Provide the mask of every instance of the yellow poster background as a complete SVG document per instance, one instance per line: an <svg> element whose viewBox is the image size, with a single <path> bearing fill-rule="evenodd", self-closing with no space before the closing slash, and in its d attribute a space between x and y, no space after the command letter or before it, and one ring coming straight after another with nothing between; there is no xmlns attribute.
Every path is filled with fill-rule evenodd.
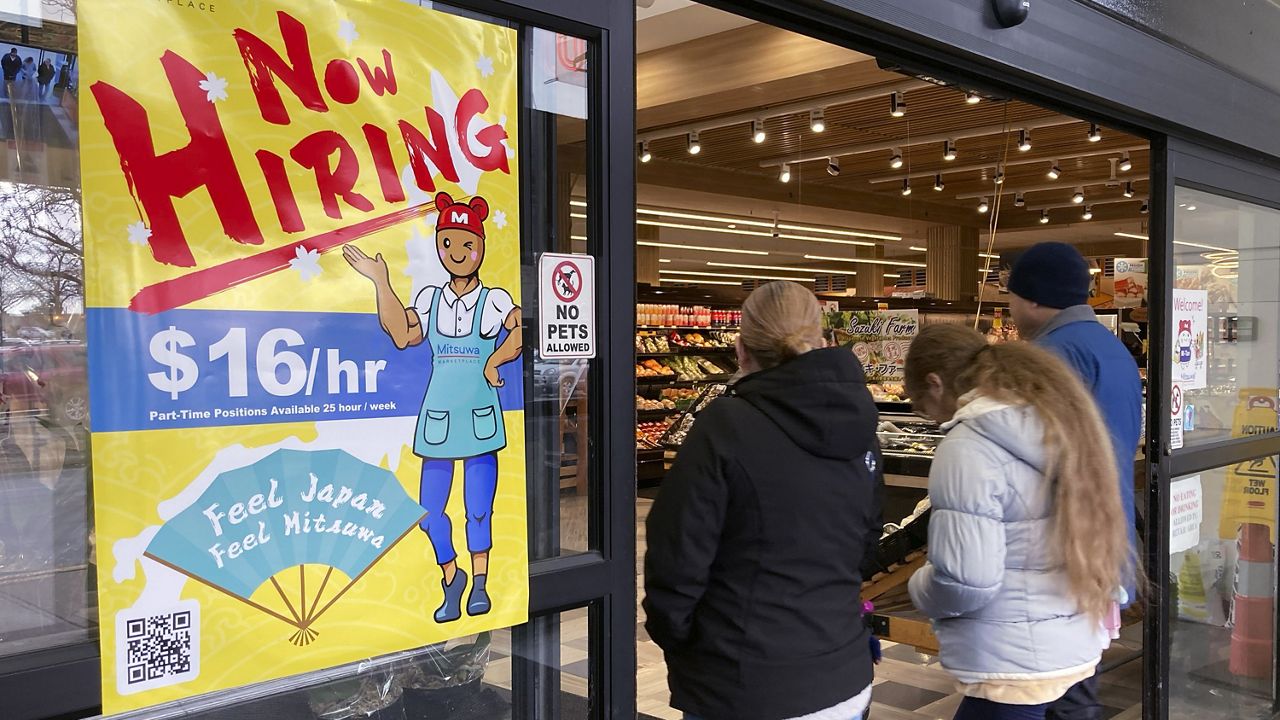
<svg viewBox="0 0 1280 720"><path fill-rule="evenodd" d="M403 173L406 202L385 202L361 128L367 122L387 131L396 167L404 170L410 159L395 124L403 119L428 134L423 106L434 106L449 120L457 97L473 87L482 91L490 106L479 117L506 130L510 173L477 171L455 185L435 174L436 187L460 199L481 194L494 211L485 223L489 246L482 273L485 286L506 288L520 304L517 57L515 31L388 0L210 2L205 9L159 0L82 0L79 7L82 99L81 135L86 259L86 305L90 308L124 308L141 288L431 200ZM501 453L489 575L494 605L489 614L438 626L431 615L441 601L440 573L425 534L415 529L391 549L321 620L318 640L301 648L288 641L293 628L193 579L184 581L180 598L201 603L200 673L194 680L134 694L122 694L117 687L115 615L139 602L148 583L144 564L119 560L116 545L162 524L161 504L175 497L227 448L313 442L323 432L316 422L105 433L92 437L104 712L111 714L276 678L295 675L526 621L528 607L523 411L506 411L507 447ZM197 267L183 268L156 262L146 243L131 242L130 226L146 220L130 189L90 88L104 82L124 91L146 109L157 154L181 148L191 141L158 58L168 51L179 54L213 79L225 81L226 98L213 101L265 242L249 246L228 239L203 188L173 201ZM284 127L264 122L232 32L245 28L284 54L277 11L303 21L323 93L326 62L343 58L381 67L383 49L391 54L399 92L378 97L364 87L357 103L330 102L325 114L305 109L282 82L276 83L292 122ZM370 283L350 269L338 249L319 255L319 283L286 269L188 304L185 309L375 313ZM290 161L290 149L307 134L335 130L352 144L361 166L355 190L374 202L374 211L365 214L339 201L343 218L329 218L321 208L314 173ZM396 293L408 304L417 291L407 248L416 235L433 247L434 217L418 219L355 241L367 254L385 256ZM255 155L261 149L282 156L306 231L284 233ZM420 466L407 434L399 452L383 457L410 497L417 498ZM469 570L459 467L448 507L462 569ZM275 578L288 595L300 582L296 566ZM252 598L265 606L281 602L266 584Z"/></svg>

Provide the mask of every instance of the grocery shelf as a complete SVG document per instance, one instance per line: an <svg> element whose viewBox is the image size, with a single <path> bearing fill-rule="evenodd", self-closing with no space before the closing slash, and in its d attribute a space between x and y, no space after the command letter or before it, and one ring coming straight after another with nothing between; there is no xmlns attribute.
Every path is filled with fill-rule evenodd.
<svg viewBox="0 0 1280 720"><path fill-rule="evenodd" d="M645 410L637 409L636 412L637 417L646 418L660 418L668 416L673 416L679 414L681 411L677 409L667 410L669 409L661 409Z"/></svg>
<svg viewBox="0 0 1280 720"><path fill-rule="evenodd" d="M696 380L678 380L671 376L637 377L636 380L637 384L649 386L659 385L671 387L690 386L705 384L721 383L726 382L734 376L730 375L718 375Z"/></svg>
<svg viewBox="0 0 1280 720"><path fill-rule="evenodd" d="M657 331L664 330L669 331L673 330L678 331L735 331L739 330L739 326L679 326L657 325L637 325L635 330L642 331Z"/></svg>
<svg viewBox="0 0 1280 720"><path fill-rule="evenodd" d="M667 352L638 352L634 354L638 358L645 358L668 357L690 355L698 355L714 353L723 353L736 352L735 347L681 347L675 350Z"/></svg>

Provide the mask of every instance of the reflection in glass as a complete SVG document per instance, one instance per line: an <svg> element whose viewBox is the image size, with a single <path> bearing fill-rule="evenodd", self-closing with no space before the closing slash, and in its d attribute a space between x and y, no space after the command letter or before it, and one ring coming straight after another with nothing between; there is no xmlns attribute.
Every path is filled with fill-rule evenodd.
<svg viewBox="0 0 1280 720"><path fill-rule="evenodd" d="M77 71L73 28L59 26L56 18L47 18L41 32L31 32L32 37L67 46L0 45L0 132L7 144L0 152L0 658L96 638L91 510L88 488L88 434L87 375L83 317L83 246L78 168Z"/></svg>
<svg viewBox="0 0 1280 720"><path fill-rule="evenodd" d="M1275 668L1275 499L1249 490L1277 484L1276 456L1256 459L1173 480L1170 487L1170 582L1177 607L1171 608L1170 689L1170 719L1175 720L1207 720L1271 717ZM1267 519L1250 517L1249 506L1261 502L1271 508ZM1237 483L1240 476L1257 482Z"/></svg>
<svg viewBox="0 0 1280 720"><path fill-rule="evenodd" d="M1176 266L1172 331L1174 383L1181 383L1185 397L1184 432L1187 446L1276 432L1280 370L1276 363L1280 348L1280 211L1184 188L1177 188L1173 247Z"/></svg>

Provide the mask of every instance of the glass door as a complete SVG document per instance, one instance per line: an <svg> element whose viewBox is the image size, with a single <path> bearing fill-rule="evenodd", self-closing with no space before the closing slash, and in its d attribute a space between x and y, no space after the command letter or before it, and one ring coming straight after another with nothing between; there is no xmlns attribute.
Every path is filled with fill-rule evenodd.
<svg viewBox="0 0 1280 720"><path fill-rule="evenodd" d="M1163 649L1151 667L1165 683L1150 677L1148 716L1203 720L1271 717L1277 708L1276 616L1277 460L1280 455L1280 197L1280 175L1198 148L1171 145L1164 171L1164 206L1152 248L1162 272L1159 303L1153 309L1152 413L1156 482L1152 482L1155 516L1164 522L1148 543L1147 569L1154 589L1148 605L1159 615L1152 646Z"/></svg>

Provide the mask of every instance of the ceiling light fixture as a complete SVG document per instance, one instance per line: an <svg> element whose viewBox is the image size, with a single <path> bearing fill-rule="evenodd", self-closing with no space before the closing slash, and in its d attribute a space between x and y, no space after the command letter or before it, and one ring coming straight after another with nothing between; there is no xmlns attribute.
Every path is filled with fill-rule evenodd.
<svg viewBox="0 0 1280 720"><path fill-rule="evenodd" d="M821 268L799 268L782 266L760 265L737 263L731 263L708 261L706 264L711 267L756 270L773 270L789 272L808 273L825 273L843 275L857 275L857 271Z"/></svg>
<svg viewBox="0 0 1280 720"><path fill-rule="evenodd" d="M701 279L687 278L689 279L677 278L669 278L665 279L659 278L659 282L686 284L729 286L739 287L743 284L739 281L732 281Z"/></svg>
<svg viewBox="0 0 1280 720"><path fill-rule="evenodd" d="M801 278L782 276L739 273L706 272L701 271L659 270L660 274L679 276L708 277L715 278L735 278L790 281L799 282L811 282L811 278Z"/></svg>
<svg viewBox="0 0 1280 720"><path fill-rule="evenodd" d="M900 92L894 91L890 96L890 115L895 118L900 118L905 116L906 104Z"/></svg>
<svg viewBox="0 0 1280 720"><path fill-rule="evenodd" d="M1150 236L1141 234L1124 232L1114 232L1113 236L1141 240L1148 240Z"/></svg>
<svg viewBox="0 0 1280 720"><path fill-rule="evenodd" d="M810 111L810 127L813 132L817 133L821 133L825 131L825 111L819 108Z"/></svg>
<svg viewBox="0 0 1280 720"><path fill-rule="evenodd" d="M1085 197L1083 187L1077 187L1074 192L1071 199L1072 203L1076 204L1080 204L1084 202Z"/></svg>
<svg viewBox="0 0 1280 720"><path fill-rule="evenodd" d="M1031 137L1030 130L1026 129L1019 130L1019 139L1018 150L1021 152L1026 152L1032 149Z"/></svg>
<svg viewBox="0 0 1280 720"><path fill-rule="evenodd" d="M901 277L901 275L896 273L884 273L881 275L885 278L889 278L896 279Z"/></svg>
<svg viewBox="0 0 1280 720"><path fill-rule="evenodd" d="M899 149L895 147L891 151L890 167L897 170L903 166L903 162L902 155Z"/></svg>
<svg viewBox="0 0 1280 720"><path fill-rule="evenodd" d="M990 208L989 202L987 198L983 197L977 207L977 211L980 213L987 213Z"/></svg>
<svg viewBox="0 0 1280 720"><path fill-rule="evenodd" d="M903 180L901 193L903 196L907 196L911 195L912 191L909 178Z"/></svg>
<svg viewBox="0 0 1280 720"><path fill-rule="evenodd" d="M1049 211L1047 210L1042 210L1041 215L1039 220L1040 224L1047 224L1050 222Z"/></svg>
<svg viewBox="0 0 1280 720"><path fill-rule="evenodd" d="M1088 135L1088 140L1091 142L1099 142L1102 138L1102 134L1099 126L1095 123L1091 123Z"/></svg>
<svg viewBox="0 0 1280 720"><path fill-rule="evenodd" d="M752 121L752 138L755 143L758 144L764 143L767 138L767 134L764 127L764 119L756 119Z"/></svg>
<svg viewBox="0 0 1280 720"><path fill-rule="evenodd" d="M956 144L954 140L948 139L944 141L944 146L943 159L946 161L954 161L957 157Z"/></svg>
<svg viewBox="0 0 1280 720"><path fill-rule="evenodd" d="M1083 211L1081 216L1082 220L1088 221L1093 219L1093 213L1091 205L1086 205Z"/></svg>
<svg viewBox="0 0 1280 720"><path fill-rule="evenodd" d="M690 155L698 155L701 151L700 139L698 131L693 131L687 134L687 150Z"/></svg>
<svg viewBox="0 0 1280 720"><path fill-rule="evenodd" d="M738 248L726 248L703 246L687 244L652 241L636 241L638 246L688 250L703 252L708 252L732 254L740 254L760 256L767 256L770 254L764 251L746 250Z"/></svg>
<svg viewBox="0 0 1280 720"><path fill-rule="evenodd" d="M944 190L945 186L941 174L936 174L933 186L933 190L939 192Z"/></svg>
<svg viewBox="0 0 1280 720"><path fill-rule="evenodd" d="M1174 240L1173 244L1219 252L1229 253L1234 255L1238 255L1238 251L1226 248L1188 241Z"/></svg>
<svg viewBox="0 0 1280 720"><path fill-rule="evenodd" d="M1130 157L1130 153L1126 150L1123 154L1118 166L1119 171L1124 172L1128 172L1132 170L1133 164Z"/></svg>
<svg viewBox="0 0 1280 720"><path fill-rule="evenodd" d="M998 165L993 179L996 185L1003 185L1005 178L1005 174L1002 166Z"/></svg>
<svg viewBox="0 0 1280 720"><path fill-rule="evenodd" d="M781 166L779 177L779 181L783 183L789 183L791 179L791 173L789 165L784 163Z"/></svg>
<svg viewBox="0 0 1280 720"><path fill-rule="evenodd" d="M829 175L836 177L840 175L841 169L839 159L835 157L831 157L828 161L827 171Z"/></svg>
<svg viewBox="0 0 1280 720"><path fill-rule="evenodd" d="M1021 192L1019 192L1015 194L1015 207L1021 208L1026 206L1025 194Z"/></svg>
<svg viewBox="0 0 1280 720"><path fill-rule="evenodd" d="M886 241L901 241L901 236L897 235L847 230L795 224L779 223L711 215L637 207L637 214L699 221L729 223L731 228L736 224L763 228L789 230L803 232L813 232ZM867 242L850 242L849 244L874 247L877 243ZM677 227L690 227L703 230L714 231L719 229L700 226L684 226ZM773 236L769 233L758 233L764 236ZM743 234L751 234L748 230ZM784 235L782 237L797 237Z"/></svg>
<svg viewBox="0 0 1280 720"><path fill-rule="evenodd" d="M650 144L648 140L641 142L641 148L639 156L640 163L647 163L651 161L652 157L650 149Z"/></svg>
<svg viewBox="0 0 1280 720"><path fill-rule="evenodd" d="M1140 207L1139 213L1145 215L1149 213L1149 205L1147 202L1143 202Z"/></svg>
<svg viewBox="0 0 1280 720"><path fill-rule="evenodd" d="M876 243L858 240L850 240L838 238L829 238L768 231L712 227L654 220L637 219L635 224L640 225L690 230L722 234L728 234L759 237L777 238L821 243L860 246L865 247L875 247ZM784 229L789 226L778 226Z"/></svg>
<svg viewBox="0 0 1280 720"><path fill-rule="evenodd" d="M1191 211L1195 211L1198 207L1194 205L1188 205L1185 210Z"/></svg>
<svg viewBox="0 0 1280 720"><path fill-rule="evenodd" d="M1124 186L1123 193L1124 198L1133 198L1135 194L1132 182L1126 182Z"/></svg>
<svg viewBox="0 0 1280 720"><path fill-rule="evenodd" d="M1055 159L1052 163L1047 175L1049 179L1056 180L1062 175L1062 171L1057 161Z"/></svg>
<svg viewBox="0 0 1280 720"><path fill-rule="evenodd" d="M910 246L909 249L913 251L920 252L927 252L927 248L920 246Z"/></svg>
<svg viewBox="0 0 1280 720"><path fill-rule="evenodd" d="M803 259L823 261L865 264L900 267L927 268L925 263L896 260L838 257L805 254Z"/></svg>
<svg viewBox="0 0 1280 720"><path fill-rule="evenodd" d="M965 93L965 102L968 104L973 105L977 104L981 101L981 97L976 93L970 91Z"/></svg>

